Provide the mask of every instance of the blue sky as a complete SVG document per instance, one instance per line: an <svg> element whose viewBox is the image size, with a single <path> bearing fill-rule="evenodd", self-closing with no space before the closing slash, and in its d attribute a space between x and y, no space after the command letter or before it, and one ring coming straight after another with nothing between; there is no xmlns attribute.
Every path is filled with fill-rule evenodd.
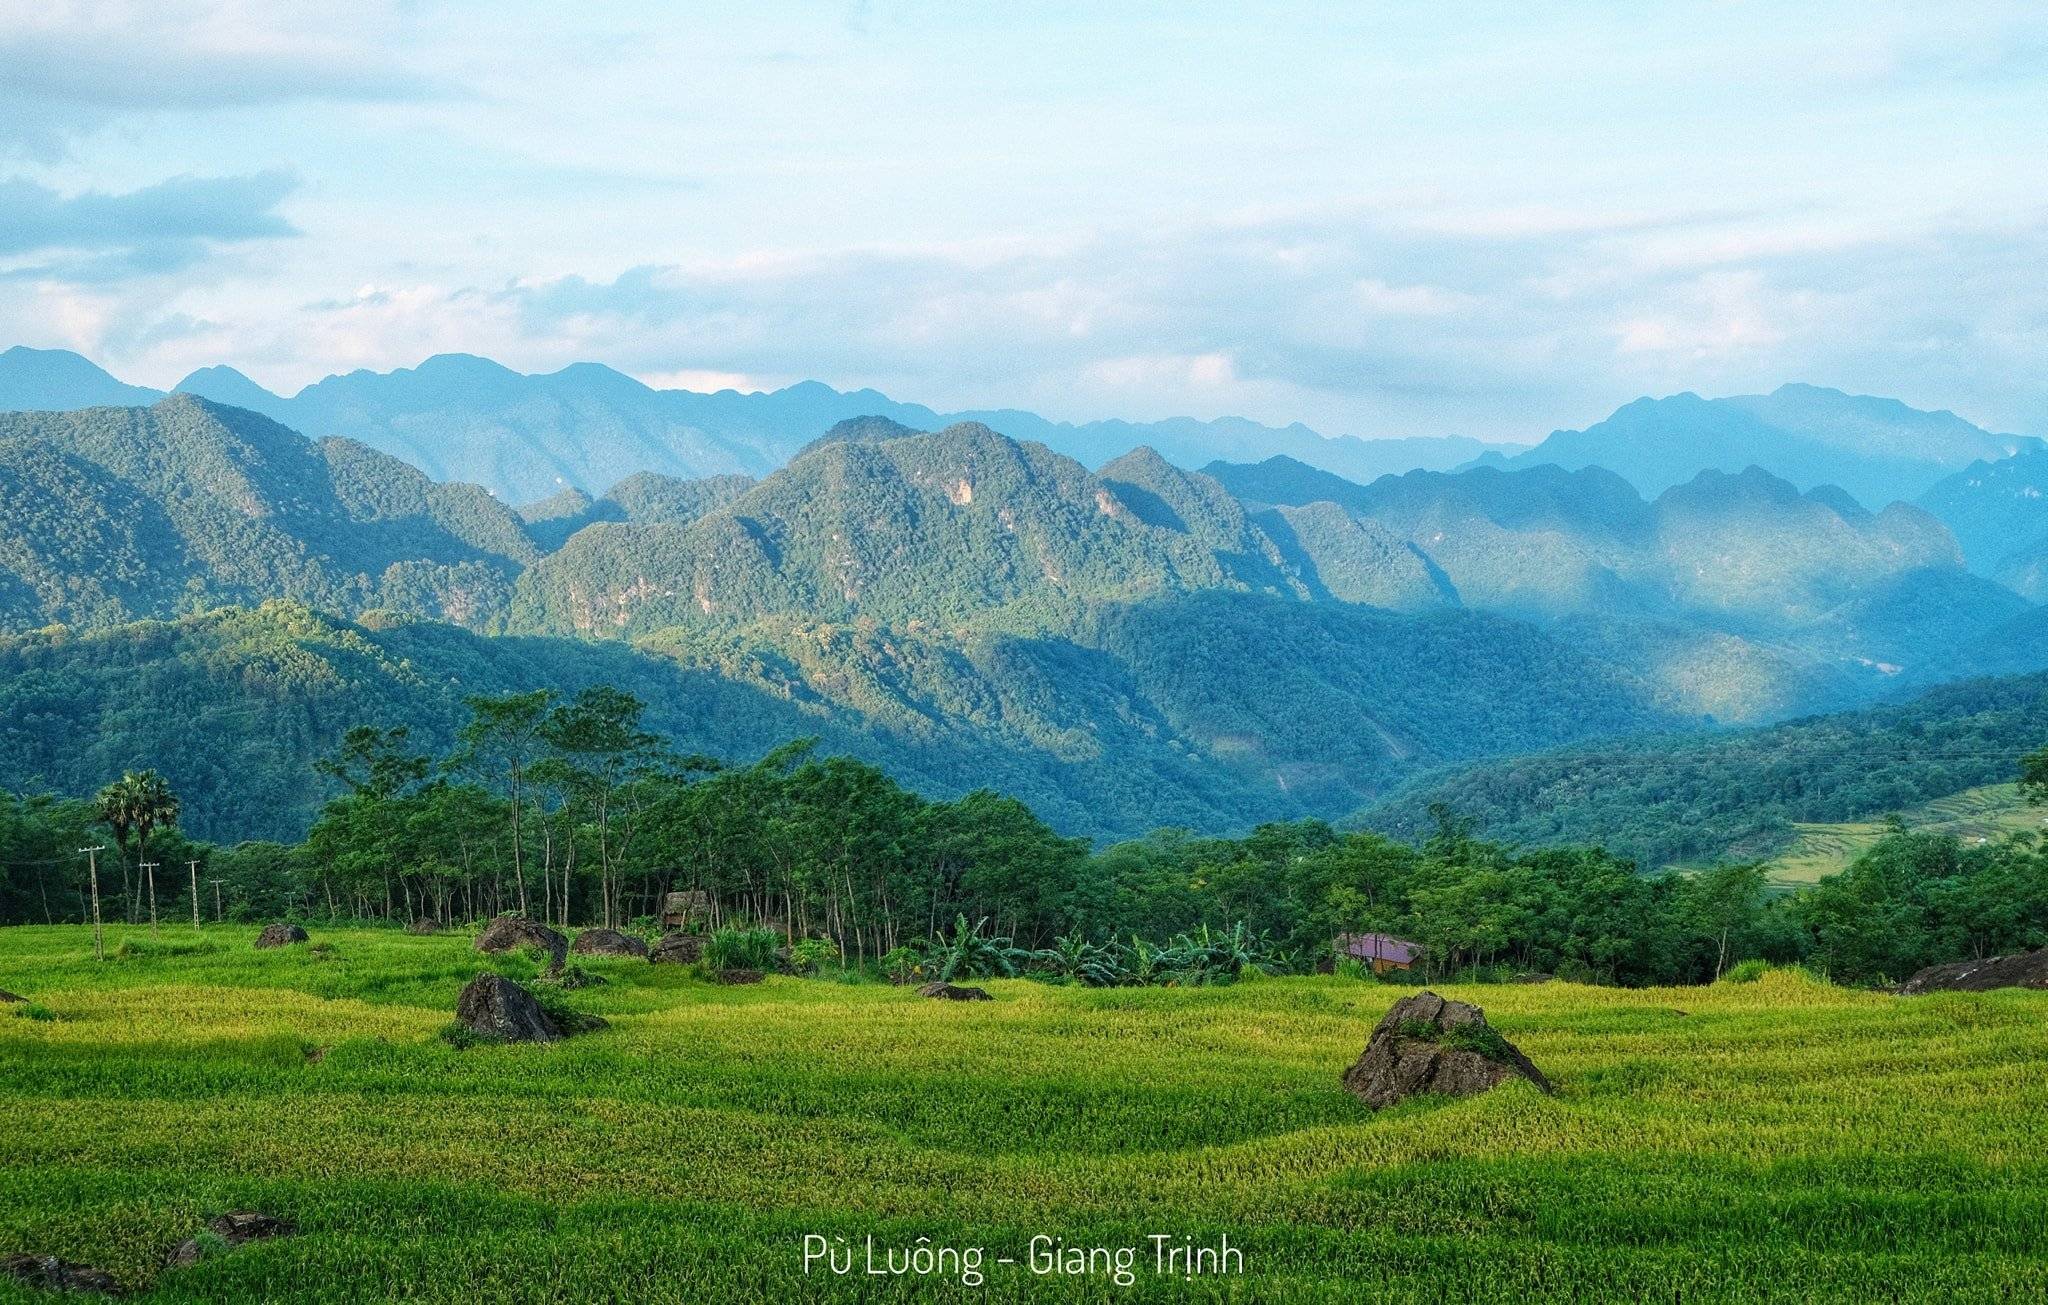
<svg viewBox="0 0 2048 1305"><path fill-rule="evenodd" d="M680 5L0 3L0 342L78 348L130 380L159 384L219 361L286 392L332 371L409 365L436 351L480 352L527 371L598 360L658 383L759 388L811 377L949 408L1018 405L1069 418L1239 414L1363 436L1456 433L1525 440L1592 420L1640 393L1757 391L1794 378L1949 408L1995 428L2048 434L2048 19L2037 6L1772 3L1563 5L851 4Z"/></svg>

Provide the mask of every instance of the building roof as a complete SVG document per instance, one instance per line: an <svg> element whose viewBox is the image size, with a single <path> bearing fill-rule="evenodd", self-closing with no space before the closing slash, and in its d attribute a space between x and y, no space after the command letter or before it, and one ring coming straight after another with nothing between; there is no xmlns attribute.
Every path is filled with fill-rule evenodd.
<svg viewBox="0 0 2048 1305"><path fill-rule="evenodd" d="M1380 960L1403 964L1411 964L1418 959L1422 949L1419 944L1381 933L1339 934L1332 945L1340 954L1361 960Z"/></svg>

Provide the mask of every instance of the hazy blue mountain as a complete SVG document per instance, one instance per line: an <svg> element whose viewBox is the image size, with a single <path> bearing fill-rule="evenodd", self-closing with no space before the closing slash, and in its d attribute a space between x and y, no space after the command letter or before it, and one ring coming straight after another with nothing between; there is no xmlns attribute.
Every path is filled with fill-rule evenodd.
<svg viewBox="0 0 2048 1305"><path fill-rule="evenodd" d="M0 353L0 411L56 411L99 406L131 406L149 404L162 397L163 392L122 383L80 355L66 350L41 350L17 346Z"/></svg>
<svg viewBox="0 0 2048 1305"><path fill-rule="evenodd" d="M535 502L569 486L596 496L634 472L648 471L686 480L724 474L762 475L794 457L836 422L872 418L917 431L977 421L1097 466L1144 444L1181 467L1281 453L1359 480L1417 468L1449 469L1488 452L1514 451L1461 436L1384 439L1327 438L1300 424L1274 428L1244 419L1058 422L1018 410L942 414L865 389L843 392L809 381L768 393L660 391L603 366L581 363L550 374L523 375L472 355L439 355L414 368L331 376L288 397L272 393L230 367L208 367L190 374L176 389L265 415L314 437L339 434L403 458L440 480L481 484L508 502ZM160 392L126 386L75 355L14 349L0 366L0 409L79 407L153 402Z"/></svg>
<svg viewBox="0 0 2048 1305"><path fill-rule="evenodd" d="M1978 460L2004 458L2022 450L2044 447L2037 438L1988 433L1948 411L1925 412L1891 399L1849 395L1832 389L1790 383L1769 394L1706 399L1692 393L1636 400L1585 430L1559 430L1528 452L1487 459L1509 469L1551 463L1570 468L1601 466L1617 472L1647 494L1657 494L1707 469L1734 472L1756 465L1807 490L1826 483L1838 486L1869 507L1918 497L1942 478Z"/></svg>
<svg viewBox="0 0 2048 1305"><path fill-rule="evenodd" d="M211 366L191 373L177 384L175 392L192 394L218 404L254 411L285 424L290 414L290 402L267 390L234 368L226 366Z"/></svg>
<svg viewBox="0 0 2048 1305"><path fill-rule="evenodd" d="M1928 512L1897 502L1874 514L1836 486L1806 490L1753 466L1735 474L1706 470L1648 501L1613 471L1540 464L1516 470L1480 467L1454 474L1412 472L1359 486L1289 459L1250 465L1213 464L1208 472L1239 495L1288 513L1336 512L1409 548L1445 594L1463 604L1553 624L1581 645L1645 675L1672 709L1734 721L1849 704L1940 665L1966 674L1954 651L2022 613L2021 597L1965 570L1954 537ZM1300 553L1323 575L1343 574L1343 557L1361 548L1298 532Z"/></svg>
<svg viewBox="0 0 2048 1305"><path fill-rule="evenodd" d="M1942 520L1953 531L1973 571L2002 581L2033 601L2048 601L2048 450L2035 449L1995 461L1980 461L1936 484L1919 499L1919 505Z"/></svg>

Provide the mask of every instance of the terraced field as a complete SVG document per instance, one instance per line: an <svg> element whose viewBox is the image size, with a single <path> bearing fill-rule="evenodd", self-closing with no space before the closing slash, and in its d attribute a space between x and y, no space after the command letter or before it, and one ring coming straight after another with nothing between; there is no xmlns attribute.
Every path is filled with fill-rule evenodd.
<svg viewBox="0 0 2048 1305"><path fill-rule="evenodd" d="M1900 813L1908 828L1953 834L1963 840L1996 839L2013 832L2048 833L2048 812L2026 803L2015 784L2001 784L1970 789ZM1795 824L1796 836L1789 848L1765 863L1771 882L1787 887L1810 884L1842 870L1883 835L1887 826L1882 818L1857 822Z"/></svg>
<svg viewBox="0 0 2048 1305"><path fill-rule="evenodd" d="M83 929L0 929L0 985L31 1000L0 1009L0 1251L37 1251L102 1266L156 1301L1024 1299L1447 1300L2013 1300L2048 1296L2048 994L2011 992L1904 999L1830 988L1788 971L1710 989L1618 991L1557 984L1461 990L1558 1081L1554 1099L1519 1083L1464 1102L1416 1102L1376 1116L1339 1090L1336 1079L1399 990L1336 977L1254 981L1226 989L1088 991L1000 981L989 1004L934 1003L883 985L781 979L730 989L631 960L592 963L612 981L567 998L612 1026L555 1046L452 1047L439 1039L458 990L483 964L464 938L313 930L332 950L251 951L252 928L114 932L117 955L96 966ZM983 1247L982 1281L804 1273L805 1236L835 1248ZM239 1206L291 1217L301 1232L165 1270L164 1253L209 1216ZM1077 1247L1135 1247L1133 1280L1031 1272L1034 1235ZM1241 1250L1244 1272L1190 1277L1155 1273L1153 1238ZM506 957L493 966L530 977L530 962Z"/></svg>

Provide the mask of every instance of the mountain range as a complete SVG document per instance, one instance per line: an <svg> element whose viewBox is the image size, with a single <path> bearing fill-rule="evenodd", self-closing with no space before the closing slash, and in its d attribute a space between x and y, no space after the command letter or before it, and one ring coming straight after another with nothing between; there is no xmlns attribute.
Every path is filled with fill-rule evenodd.
<svg viewBox="0 0 2048 1305"><path fill-rule="evenodd" d="M1193 466L1251 448L1287 454L1360 479L1417 467L1450 468L1493 449L1481 441L1457 436L1373 440L1323 436L1298 423L1277 429L1242 419L1066 423L1015 410L939 414L921 405L897 402L872 390L838 391L812 380L768 393L661 391L605 366L583 363L549 374L525 375L473 355L433 356L414 368L331 376L284 398L226 366L207 367L190 374L173 389L259 413L310 436L344 436L406 460L436 479L479 484L510 503L528 503L570 488L596 496L638 471L692 479L725 474L760 475L779 467L819 433L839 420L877 414L923 430L976 420L1096 465L1144 443L1184 465ZM148 404L164 392L124 384L74 352L14 347L0 354L0 410L54 410Z"/></svg>
<svg viewBox="0 0 2048 1305"><path fill-rule="evenodd" d="M1647 494L1657 494L1708 469L1734 473L1757 465L1805 490L1832 484L1871 508L1919 497L1944 478L1981 460L1994 461L2045 447L2039 438L1990 433L1947 411L1920 411L1893 399L1854 395L1811 385L1787 384L1768 394L1707 399L1691 393L1632 401L1603 421L1582 430L1557 430L1525 452L1482 454L1483 464L1511 468L1553 464L1571 469L1599 466L1616 473Z"/></svg>
<svg viewBox="0 0 2048 1305"><path fill-rule="evenodd" d="M2048 611L2029 602L2046 451L1965 462L1905 500L1870 506L1834 483L1803 485L1759 466L1699 470L1648 495L1619 470L1536 461L1351 479L1288 454L1188 467L1197 445L1127 447L1093 463L1008 430L824 388L710 397L756 424L753 445L727 420L716 446L780 465L687 478L640 465L594 492L571 483L513 506L484 487L434 478L407 457L337 434L312 439L252 407L181 392L140 404L70 409L53 401L120 384L78 359L42 367L44 410L0 414L0 632L0 698L10 713L0 788L76 787L113 756L158 758L240 819L289 835L315 800L284 779L352 719L451 728L466 693L617 681L644 695L664 733L710 752L740 756L802 733L878 762L935 794L997 783L1072 832L1114 837L1166 822L1208 830L1365 808L1433 769L1590 741L1855 707L1965 675L2048 668ZM402 377L444 384L449 402L521 404L568 384L661 395L599 368L527 378L476 360L437 360ZM360 373L308 388L332 412L384 412L361 428L391 430L390 378ZM1927 465L1977 448L1942 414L1918 414L1955 437ZM807 429L784 429L772 406L818 401ZM217 369L193 384L262 403ZM833 417L846 402L884 409Z"/></svg>

